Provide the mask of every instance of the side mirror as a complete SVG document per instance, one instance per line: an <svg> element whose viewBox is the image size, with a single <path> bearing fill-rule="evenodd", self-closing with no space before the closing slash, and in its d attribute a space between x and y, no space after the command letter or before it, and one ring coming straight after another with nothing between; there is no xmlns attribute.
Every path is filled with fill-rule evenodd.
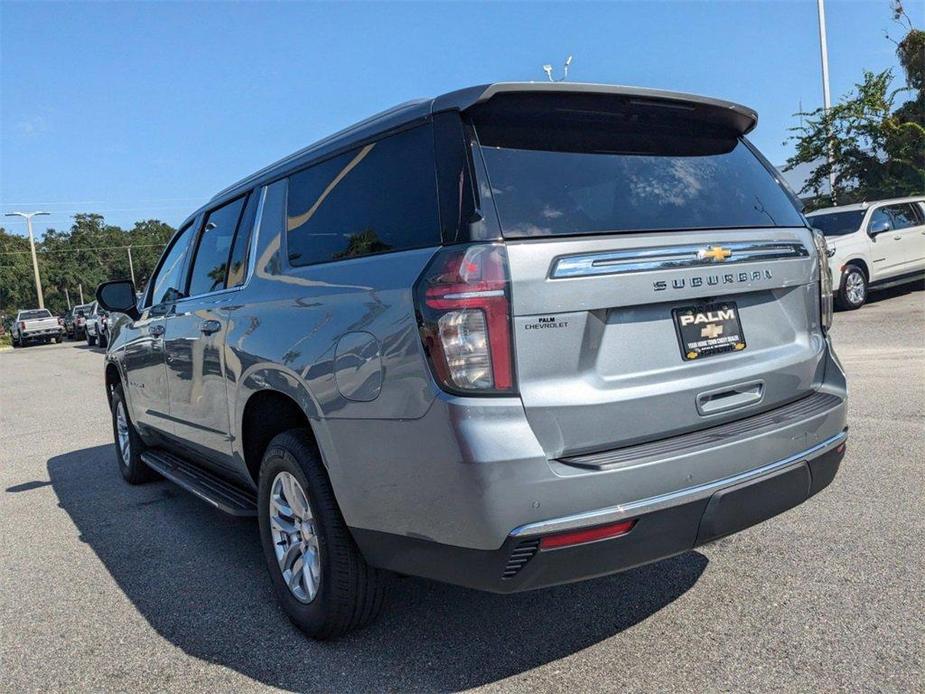
<svg viewBox="0 0 925 694"><path fill-rule="evenodd" d="M868 228L868 234L872 237L891 230L891 226L888 220L880 220L872 222L871 223Z"/></svg>
<svg viewBox="0 0 925 694"><path fill-rule="evenodd" d="M96 298L100 307L110 312L117 312L125 314L137 321L140 315L136 305L134 284L129 280L115 280L100 284L96 291Z"/></svg>

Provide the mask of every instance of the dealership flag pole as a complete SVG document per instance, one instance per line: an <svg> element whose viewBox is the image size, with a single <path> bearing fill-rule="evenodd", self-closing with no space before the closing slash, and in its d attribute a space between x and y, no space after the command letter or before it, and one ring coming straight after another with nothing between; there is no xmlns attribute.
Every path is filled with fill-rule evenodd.
<svg viewBox="0 0 925 694"><path fill-rule="evenodd" d="M824 111L827 118L831 109L827 47L826 25L824 0L817 0L821 57ZM835 190L835 177L833 169L833 155L831 137L831 127L829 123L828 128L828 140L827 155L829 167L829 175L830 193L832 197L833 204L837 204Z"/></svg>

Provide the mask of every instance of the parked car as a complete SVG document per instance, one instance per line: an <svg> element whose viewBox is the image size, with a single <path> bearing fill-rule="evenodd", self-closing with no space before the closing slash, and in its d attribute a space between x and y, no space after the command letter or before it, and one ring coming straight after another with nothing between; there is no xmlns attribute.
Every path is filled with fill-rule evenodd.
<svg viewBox="0 0 925 694"><path fill-rule="evenodd" d="M106 282L96 292L102 306L116 313L104 369L119 468L130 484L161 474L228 514L256 517L274 592L291 620L312 637L330 638L366 623L379 611L388 570L505 594L610 574L689 550L797 506L830 483L846 450L846 383L828 337L832 298L824 238L811 230L770 166L745 138L758 116L745 106L693 95L605 85L503 83L466 89L397 107L317 143L225 189L186 220L164 251L139 308L131 281Z"/></svg>
<svg viewBox="0 0 925 694"><path fill-rule="evenodd" d="M98 305L98 302L94 302L90 311L86 318L85 331L87 344L91 346L98 344L103 348L107 347L109 340L109 331L108 327L109 315L107 311Z"/></svg>
<svg viewBox="0 0 925 694"><path fill-rule="evenodd" d="M860 308L866 301L870 290L889 287L925 278L925 195L861 203L817 210L806 215L810 223L825 235L830 257L829 262L836 294L836 305L845 311Z"/></svg>
<svg viewBox="0 0 925 694"><path fill-rule="evenodd" d="M30 342L39 342L48 343L53 340L58 343L62 342L64 329L59 323L58 319L51 314L49 310L43 309L20 310L17 314L12 325L11 337L14 346L23 346Z"/></svg>
<svg viewBox="0 0 925 694"><path fill-rule="evenodd" d="M86 319L93 307L93 303L75 306L72 310L65 314L64 323L65 330L68 338L77 340L86 338Z"/></svg>

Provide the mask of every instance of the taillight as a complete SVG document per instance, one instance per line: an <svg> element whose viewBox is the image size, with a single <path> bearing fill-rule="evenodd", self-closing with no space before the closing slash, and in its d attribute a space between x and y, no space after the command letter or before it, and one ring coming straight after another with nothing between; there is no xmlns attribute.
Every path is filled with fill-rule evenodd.
<svg viewBox="0 0 925 694"><path fill-rule="evenodd" d="M19 325L20 325L20 330L23 331L26 329L26 323L23 321L21 321Z"/></svg>
<svg viewBox="0 0 925 694"><path fill-rule="evenodd" d="M512 394L514 390L509 281L506 251L502 244L481 244L444 248L432 259L415 286L415 297L423 344L436 379L442 388L451 392L466 394Z"/></svg>
<svg viewBox="0 0 925 694"><path fill-rule="evenodd" d="M827 331L831 328L834 308L833 283L831 272L828 260L829 254L824 235L817 230L813 230L813 239L819 264L820 286L820 319L823 329Z"/></svg>

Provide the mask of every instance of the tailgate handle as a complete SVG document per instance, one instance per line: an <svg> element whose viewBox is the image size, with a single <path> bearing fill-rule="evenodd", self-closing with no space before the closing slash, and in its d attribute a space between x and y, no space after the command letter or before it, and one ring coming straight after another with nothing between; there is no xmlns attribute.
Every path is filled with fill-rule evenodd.
<svg viewBox="0 0 925 694"><path fill-rule="evenodd" d="M697 410L702 415L709 415L751 405L761 401L764 394L764 381L754 381L699 394L697 398Z"/></svg>

